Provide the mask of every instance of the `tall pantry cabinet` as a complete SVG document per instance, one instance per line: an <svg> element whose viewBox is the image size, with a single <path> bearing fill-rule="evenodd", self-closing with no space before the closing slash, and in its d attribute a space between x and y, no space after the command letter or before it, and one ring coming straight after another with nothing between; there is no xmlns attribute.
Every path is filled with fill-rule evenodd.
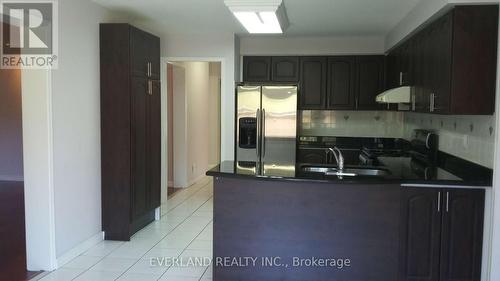
<svg viewBox="0 0 500 281"><path fill-rule="evenodd" d="M128 241L133 234L154 220L156 208L160 207L161 148L160 65L160 41L158 37L138 29L128 24L100 24L101 121L102 209L102 226L106 239Z"/></svg>

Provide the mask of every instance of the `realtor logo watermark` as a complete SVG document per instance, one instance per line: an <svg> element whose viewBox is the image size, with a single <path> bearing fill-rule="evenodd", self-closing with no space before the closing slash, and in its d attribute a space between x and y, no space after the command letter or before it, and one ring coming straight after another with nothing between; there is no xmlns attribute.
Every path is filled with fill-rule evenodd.
<svg viewBox="0 0 500 281"><path fill-rule="evenodd" d="M0 13L3 17L3 23L1 35L2 48L1 53L0 68L11 69L16 69L20 68L27 69L52 69L57 68L58 56L58 24L57 20L58 12L56 0L44 0L34 1L28 0L24 1L20 0L16 1L12 0L0 0Z"/></svg>

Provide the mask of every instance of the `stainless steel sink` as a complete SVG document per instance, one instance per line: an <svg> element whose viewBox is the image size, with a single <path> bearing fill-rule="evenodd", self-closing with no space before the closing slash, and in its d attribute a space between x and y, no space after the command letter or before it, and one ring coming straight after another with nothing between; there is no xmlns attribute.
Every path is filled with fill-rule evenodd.
<svg viewBox="0 0 500 281"><path fill-rule="evenodd" d="M335 167L315 166L304 166L301 168L303 172L317 173L321 173L328 176L337 176L354 177L358 176L379 177L383 177L388 176L391 174L389 170L383 169L358 167L354 168L346 168L341 171Z"/></svg>

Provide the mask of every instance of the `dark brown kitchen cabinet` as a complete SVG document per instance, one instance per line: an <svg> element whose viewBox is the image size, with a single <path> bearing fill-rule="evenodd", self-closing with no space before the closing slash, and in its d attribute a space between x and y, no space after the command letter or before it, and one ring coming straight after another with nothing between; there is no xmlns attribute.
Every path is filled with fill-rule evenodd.
<svg viewBox="0 0 500 281"><path fill-rule="evenodd" d="M384 91L385 82L384 78L385 70L384 62L385 60L384 56L358 56L356 59L356 79L355 102L354 109L361 110L376 110L383 109L383 105L376 102L376 96Z"/></svg>
<svg viewBox="0 0 500 281"><path fill-rule="evenodd" d="M484 190L474 190L448 189L443 191L443 211L441 241L440 281L452 281L456 280L473 281L479 281L481 278L481 266L483 233L484 211Z"/></svg>
<svg viewBox="0 0 500 281"><path fill-rule="evenodd" d="M263 56L244 56L243 59L243 82L267 82L271 81L271 57Z"/></svg>
<svg viewBox="0 0 500 281"><path fill-rule="evenodd" d="M451 63L452 67L451 74L451 85L450 104L449 109L445 112L455 114L493 114L495 105L495 96L497 72L498 15L498 5L487 5L485 6L456 6L452 12L453 21L452 48Z"/></svg>
<svg viewBox="0 0 500 281"><path fill-rule="evenodd" d="M281 56L271 58L272 70L272 81L279 82L295 82L299 81L299 57Z"/></svg>
<svg viewBox="0 0 500 281"><path fill-rule="evenodd" d="M457 6L443 16L431 23L388 54L387 85L391 88L403 85L412 86L412 110L417 112L442 114L483 115L494 114L495 94L498 29L498 5L475 5L473 6ZM402 83L398 83L400 73L403 74ZM405 69L409 69L408 78L405 77Z"/></svg>
<svg viewBox="0 0 500 281"><path fill-rule="evenodd" d="M399 269L400 281L437 281L439 277L440 237L441 229L441 214L438 210L439 202L439 189L411 188L403 188L401 197L400 250Z"/></svg>
<svg viewBox="0 0 500 281"><path fill-rule="evenodd" d="M409 85L411 80L410 62L411 54L411 42L406 42L396 48L387 55L386 66L386 88L389 89Z"/></svg>
<svg viewBox="0 0 500 281"><path fill-rule="evenodd" d="M101 93L101 158L102 180L102 228L105 233L105 239L128 241L135 232L154 220L155 210L160 204L161 142L159 68L160 55L159 38L127 24L100 24Z"/></svg>
<svg viewBox="0 0 500 281"><path fill-rule="evenodd" d="M484 190L452 189L416 188L403 187L401 195L401 204L399 276L401 281L449 281L453 280L480 281L484 211Z"/></svg>
<svg viewBox="0 0 500 281"><path fill-rule="evenodd" d="M336 109L340 110L345 109L349 110L355 108L355 87L356 61L354 57L328 57L328 71L326 104L327 109Z"/></svg>
<svg viewBox="0 0 500 281"><path fill-rule="evenodd" d="M301 57L300 60L300 92L299 90L300 109L325 109L326 107L327 70L327 57Z"/></svg>

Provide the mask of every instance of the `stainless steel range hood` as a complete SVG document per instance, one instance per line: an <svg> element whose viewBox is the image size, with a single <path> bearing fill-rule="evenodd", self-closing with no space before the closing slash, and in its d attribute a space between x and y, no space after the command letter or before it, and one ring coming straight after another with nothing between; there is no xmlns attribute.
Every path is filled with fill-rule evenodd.
<svg viewBox="0 0 500 281"><path fill-rule="evenodd" d="M397 103L395 104L404 103L410 103L411 101L411 87L409 86L401 86L403 87L394 88L386 91L380 94L376 97L376 102L381 103Z"/></svg>

